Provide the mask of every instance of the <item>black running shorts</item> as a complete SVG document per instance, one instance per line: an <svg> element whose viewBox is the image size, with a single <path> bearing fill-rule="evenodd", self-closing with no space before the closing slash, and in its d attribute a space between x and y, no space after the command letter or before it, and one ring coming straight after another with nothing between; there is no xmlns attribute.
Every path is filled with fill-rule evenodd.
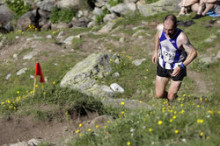
<svg viewBox="0 0 220 146"><path fill-rule="evenodd" d="M158 63L157 68L157 75L161 77L166 77L170 78L174 81L182 81L185 76L187 76L186 69L187 68L181 69L181 70L179 75L175 76L171 76L171 75L173 71L173 69L166 69L162 68Z"/></svg>

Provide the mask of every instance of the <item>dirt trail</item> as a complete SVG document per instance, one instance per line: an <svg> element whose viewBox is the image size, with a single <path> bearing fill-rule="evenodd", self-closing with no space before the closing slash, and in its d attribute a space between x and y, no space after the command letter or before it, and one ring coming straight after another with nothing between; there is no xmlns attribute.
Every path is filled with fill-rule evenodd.
<svg viewBox="0 0 220 146"><path fill-rule="evenodd" d="M192 79L196 84L196 88L194 88L194 93L197 94L205 95L209 89L207 84L203 79L203 78L202 74L191 70L188 70L187 73L188 77Z"/></svg>

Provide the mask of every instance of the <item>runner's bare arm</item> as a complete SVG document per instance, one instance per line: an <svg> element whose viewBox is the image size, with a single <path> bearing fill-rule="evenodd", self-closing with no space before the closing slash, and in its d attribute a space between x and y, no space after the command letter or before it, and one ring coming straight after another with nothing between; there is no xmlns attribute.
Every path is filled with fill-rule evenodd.
<svg viewBox="0 0 220 146"><path fill-rule="evenodd" d="M184 66L186 66L192 62L196 57L197 56L197 52L190 42L186 35L183 33L182 38L182 43L183 47L187 54L187 58L186 59L183 63Z"/></svg>
<svg viewBox="0 0 220 146"><path fill-rule="evenodd" d="M183 33L181 33L180 36L180 41L183 47L187 54L187 58L186 59L183 63L184 66L187 66L189 64L196 58L197 54L196 50L195 49L191 44L189 40L185 34ZM177 76L180 72L181 69L178 67L176 67L171 75L173 76Z"/></svg>
<svg viewBox="0 0 220 146"><path fill-rule="evenodd" d="M155 36L155 49L152 57L152 61L155 65L157 63L158 57L159 43L159 36L161 35L163 28L163 24L158 24L156 30L157 28L157 32Z"/></svg>
<svg viewBox="0 0 220 146"><path fill-rule="evenodd" d="M155 65L157 63L158 55L159 44L159 40L158 31L155 36L155 49L152 57L152 61Z"/></svg>

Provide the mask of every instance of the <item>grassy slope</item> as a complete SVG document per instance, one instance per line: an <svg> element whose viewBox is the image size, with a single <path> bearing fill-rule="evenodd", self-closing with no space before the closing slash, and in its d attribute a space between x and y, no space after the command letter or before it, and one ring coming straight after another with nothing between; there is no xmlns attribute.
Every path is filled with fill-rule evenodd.
<svg viewBox="0 0 220 146"><path fill-rule="evenodd" d="M197 60L192 65L194 70L199 72L203 80L208 82L212 82L212 91L201 97L194 94L195 82L191 79L186 77L179 93L180 98L173 103L171 107L167 108L165 100L156 99L153 97L156 68L151 62L151 56L142 53L144 51L139 44L125 44L119 48L113 48L107 44L107 49L111 49L114 52L119 53L122 59L120 66L113 63L114 71L120 72L120 78L113 78L109 76L103 82L108 85L115 82L124 87L126 92L122 95L117 95L116 98L124 98L141 100L155 107L153 111L126 111L123 106L119 109L114 110L108 107L105 109L99 106L95 107L98 112L112 114L118 118L112 123L107 123L105 127L100 129L94 128L91 132L75 133L79 137L69 145L149 145L153 144L160 145L168 144L173 145L199 145L203 144L208 145L215 145L220 142L218 138L220 135L219 126L220 117L219 110L219 97L220 93L218 89L220 81L218 71L220 68L220 62L215 63L208 66L201 63ZM40 119L50 118L51 115L55 117L56 113L51 113L39 111L48 114L40 114L31 106L44 104L59 105L57 112L65 106L64 112L76 106L70 103L76 103L76 97L87 98L77 92L70 93L51 83L54 81L58 84L66 72L82 57L75 54L71 54L64 57L59 57L60 63L55 67L50 64L56 61L51 58L41 66L44 70L45 74L50 75L49 82L45 90L45 95L41 92L36 95L34 99L29 98L14 104L18 113L32 114L36 117ZM32 80L25 78L25 75L18 77L14 76L7 83L4 78L10 70L14 75L17 70L13 65L0 64L0 67L4 69L0 77L3 84L0 89L1 102L7 99L14 99L21 94L27 95L26 90L32 90ZM209 28L203 28L211 18L207 17L195 21L195 24L190 27L182 28L200 54L209 54L207 48L219 46L219 37L212 43L205 43L204 40L209 37L209 34L217 34L216 32L219 28L215 27ZM158 23L163 19L166 14L161 14L153 17L146 18L138 15L130 16L124 19L119 19L116 23L115 29L118 25L123 28L119 30L131 36L135 31L126 27L130 25L134 26L139 25L141 21L145 21L149 22L154 21ZM143 64L137 67L131 64L132 58L143 58L145 56L147 60ZM8 114L11 109L9 107L12 103L8 103L5 107L1 106L1 111ZM89 109L92 105L89 103L93 103L99 105L98 101L93 100L87 103ZM149 34L154 35L155 30L144 28ZM98 36L89 35L90 39L96 39ZM30 74L34 72L34 67L26 73ZM183 17L179 19L185 20L190 19L187 17ZM106 35L105 37L110 40L111 36ZM75 34L81 33L76 29ZM215 53L219 50L217 47ZM64 101L69 98L68 102ZM19 95L16 91L20 91ZM46 34L48 32L41 32Z"/></svg>

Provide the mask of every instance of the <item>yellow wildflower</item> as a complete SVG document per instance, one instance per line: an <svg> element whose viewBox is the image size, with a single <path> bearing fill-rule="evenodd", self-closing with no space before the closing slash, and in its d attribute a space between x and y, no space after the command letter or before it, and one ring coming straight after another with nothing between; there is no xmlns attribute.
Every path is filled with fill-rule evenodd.
<svg viewBox="0 0 220 146"><path fill-rule="evenodd" d="M205 121L202 119L197 119L197 123L200 124L201 124Z"/></svg>
<svg viewBox="0 0 220 146"><path fill-rule="evenodd" d="M89 132L92 130L89 128L88 131Z"/></svg>
<svg viewBox="0 0 220 146"><path fill-rule="evenodd" d="M201 105L197 105L198 109L200 106Z"/></svg>
<svg viewBox="0 0 220 146"><path fill-rule="evenodd" d="M120 103L123 107L125 103L123 102Z"/></svg>
<svg viewBox="0 0 220 146"><path fill-rule="evenodd" d="M200 136L203 136L204 133L202 132L200 132Z"/></svg>
<svg viewBox="0 0 220 146"><path fill-rule="evenodd" d="M76 133L80 133L80 132L79 128L77 131L76 129Z"/></svg>
<svg viewBox="0 0 220 146"><path fill-rule="evenodd" d="M139 102L142 103L141 99Z"/></svg>
<svg viewBox="0 0 220 146"><path fill-rule="evenodd" d="M82 124L80 122L79 127L82 127Z"/></svg>
<svg viewBox="0 0 220 146"><path fill-rule="evenodd" d="M17 91L17 94L21 93L19 92L21 91Z"/></svg>
<svg viewBox="0 0 220 146"><path fill-rule="evenodd" d="M80 133L79 136L80 137L83 135Z"/></svg>
<svg viewBox="0 0 220 146"><path fill-rule="evenodd" d="M163 123L160 119L160 121L158 121L158 125L161 125Z"/></svg>
<svg viewBox="0 0 220 146"><path fill-rule="evenodd" d="M176 116L173 116L173 119L176 119Z"/></svg>
<svg viewBox="0 0 220 146"><path fill-rule="evenodd" d="M175 130L175 134L178 134L180 132L177 130Z"/></svg>
<svg viewBox="0 0 220 146"><path fill-rule="evenodd" d="M38 84L36 84L35 87L38 88Z"/></svg>
<svg viewBox="0 0 220 146"><path fill-rule="evenodd" d="M124 111L122 111L121 113L123 116L124 112Z"/></svg>
<svg viewBox="0 0 220 146"><path fill-rule="evenodd" d="M152 132L153 129L151 128L149 128L149 132Z"/></svg>
<svg viewBox="0 0 220 146"><path fill-rule="evenodd" d="M213 115L215 113L213 111L209 110L208 113Z"/></svg>
<svg viewBox="0 0 220 146"><path fill-rule="evenodd" d="M56 84L56 82L54 81L51 83Z"/></svg>
<svg viewBox="0 0 220 146"><path fill-rule="evenodd" d="M97 130L99 127L99 125L96 125Z"/></svg>
<svg viewBox="0 0 220 146"><path fill-rule="evenodd" d="M127 145L130 146L130 142L128 140Z"/></svg>
<svg viewBox="0 0 220 146"><path fill-rule="evenodd" d="M170 119L171 124L173 121L173 119Z"/></svg>

